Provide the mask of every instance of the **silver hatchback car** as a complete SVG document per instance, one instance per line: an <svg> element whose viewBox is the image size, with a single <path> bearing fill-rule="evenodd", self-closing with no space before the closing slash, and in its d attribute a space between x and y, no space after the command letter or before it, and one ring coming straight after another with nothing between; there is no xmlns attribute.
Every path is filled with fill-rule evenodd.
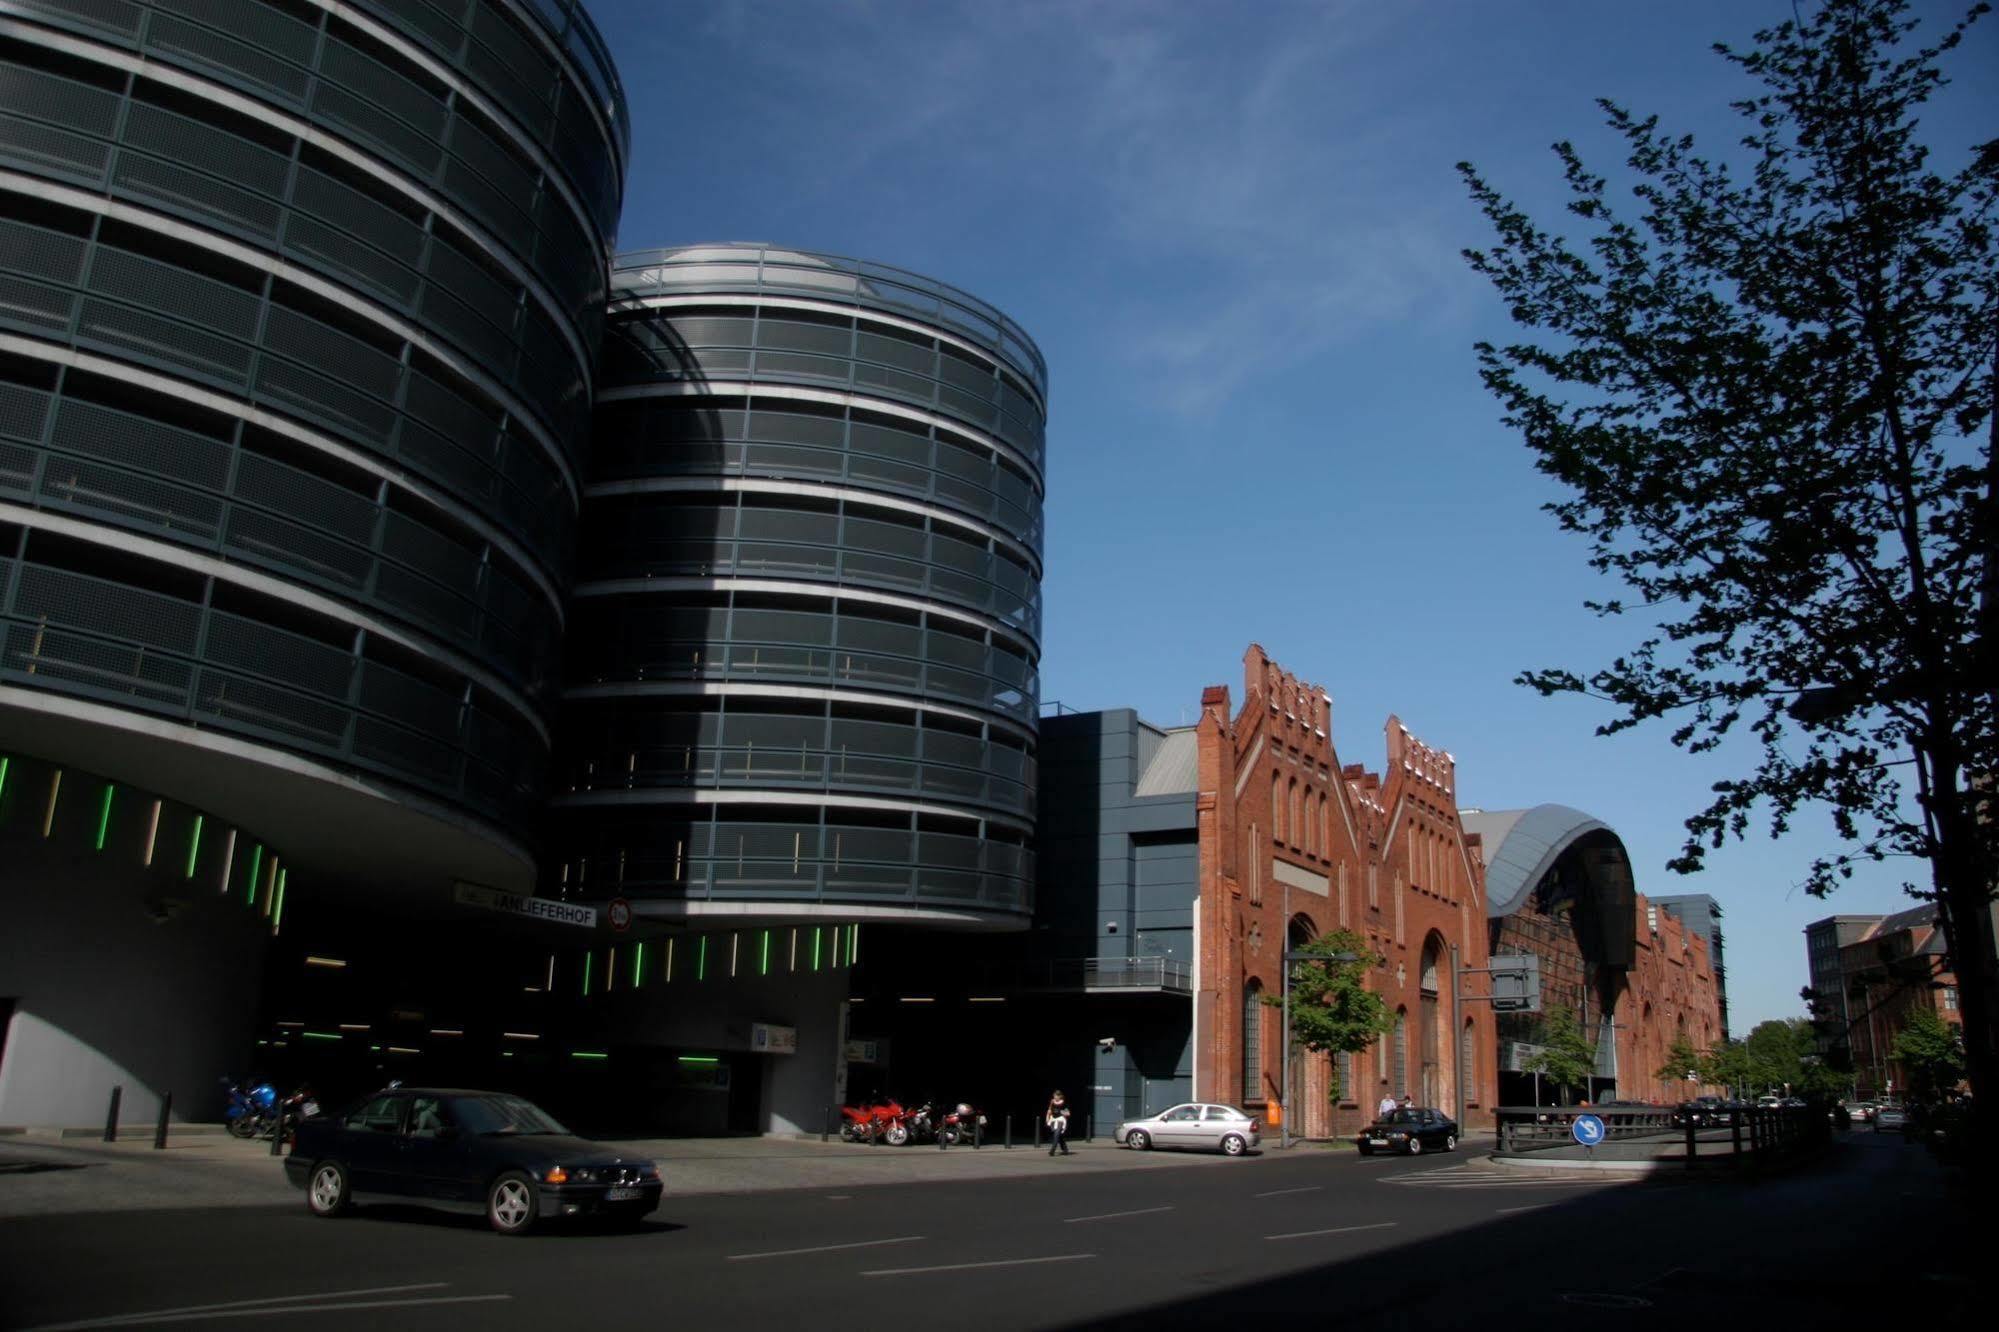
<svg viewBox="0 0 1999 1332"><path fill-rule="evenodd" d="M1216 1150L1235 1157L1260 1144L1260 1123L1240 1110L1224 1104L1188 1103L1175 1106L1154 1116L1121 1122L1114 1133L1114 1141L1140 1151L1153 1147Z"/></svg>

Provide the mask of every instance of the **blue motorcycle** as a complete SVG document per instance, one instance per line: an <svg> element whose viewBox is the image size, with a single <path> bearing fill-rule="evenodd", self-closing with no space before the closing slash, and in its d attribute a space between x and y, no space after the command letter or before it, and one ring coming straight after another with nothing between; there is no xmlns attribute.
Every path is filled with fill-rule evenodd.
<svg viewBox="0 0 1999 1332"><path fill-rule="evenodd" d="M235 1083L226 1077L221 1080L227 1088L228 1103L224 1116L227 1132L240 1139L252 1139L275 1131L278 1120L279 1095L275 1086L267 1082L256 1082L247 1086Z"/></svg>

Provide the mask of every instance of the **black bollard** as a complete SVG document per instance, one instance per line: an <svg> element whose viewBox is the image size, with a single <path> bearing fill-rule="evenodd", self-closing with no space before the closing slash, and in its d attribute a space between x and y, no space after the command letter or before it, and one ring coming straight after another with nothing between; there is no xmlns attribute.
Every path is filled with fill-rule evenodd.
<svg viewBox="0 0 1999 1332"><path fill-rule="evenodd" d="M122 1085L117 1085L111 1091L103 1140L108 1143L116 1140L122 1093Z"/></svg>
<svg viewBox="0 0 1999 1332"><path fill-rule="evenodd" d="M982 1128L985 1118L982 1114L975 1114L973 1119L972 1142L974 1149L981 1148Z"/></svg>
<svg viewBox="0 0 1999 1332"><path fill-rule="evenodd" d="M166 1148L169 1118L173 1099L172 1092L168 1091L163 1095L160 1105L153 1145L157 1151Z"/></svg>
<svg viewBox="0 0 1999 1332"><path fill-rule="evenodd" d="M1043 1120L1041 1116L1037 1116L1034 1121L1033 1146L1038 1150L1041 1145L1041 1129Z"/></svg>
<svg viewBox="0 0 1999 1332"><path fill-rule="evenodd" d="M286 1107L281 1101L277 1109L277 1116L272 1128L272 1142L270 1155L274 1157L282 1155L282 1151L287 1115Z"/></svg>
<svg viewBox="0 0 1999 1332"><path fill-rule="evenodd" d="M1012 1137L1012 1116L1009 1114L1004 1117L1004 1148L1009 1150L1013 1146Z"/></svg>
<svg viewBox="0 0 1999 1332"><path fill-rule="evenodd" d="M1088 1142L1092 1141L1093 1137L1093 1115L1086 1115L1084 1121L1083 1141Z"/></svg>
<svg viewBox="0 0 1999 1332"><path fill-rule="evenodd" d="M820 1136L822 1143L827 1142L830 1136L833 1112L833 1108L829 1105L825 1109L822 1121L822 1131Z"/></svg>

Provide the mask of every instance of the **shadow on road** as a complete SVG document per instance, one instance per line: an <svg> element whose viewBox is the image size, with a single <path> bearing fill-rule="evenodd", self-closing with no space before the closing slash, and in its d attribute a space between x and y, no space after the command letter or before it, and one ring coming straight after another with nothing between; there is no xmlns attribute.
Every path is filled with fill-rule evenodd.
<svg viewBox="0 0 1999 1332"><path fill-rule="evenodd" d="M1059 1324L1074 1332L1234 1325L1263 1314L1373 1329L1551 1326L1613 1312L1620 1332L1687 1328L1722 1316L1740 1326L1867 1326L1877 1319L1969 1324L1977 1289L1967 1194L1919 1147L1849 1137L1816 1161L1764 1178L1702 1175L1605 1188L1520 1208L1461 1229L1252 1283L1234 1284L1110 1317Z"/></svg>

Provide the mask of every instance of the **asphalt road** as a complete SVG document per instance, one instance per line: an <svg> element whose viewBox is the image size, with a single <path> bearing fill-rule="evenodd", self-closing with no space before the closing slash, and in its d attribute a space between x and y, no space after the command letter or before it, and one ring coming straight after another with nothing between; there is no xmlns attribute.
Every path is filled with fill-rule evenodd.
<svg viewBox="0 0 1999 1332"><path fill-rule="evenodd" d="M1819 1164L1760 1182L1670 1177L1632 1185L1516 1176L1464 1155L1385 1160L1307 1149L1200 1168L1068 1173L1059 1158L1034 1176L859 1188L673 1198L639 1233L563 1230L505 1240L475 1219L384 1207L325 1222L302 1205L61 1214L0 1219L0 1325L7 1328L184 1327L550 1328L657 1320L669 1326L1008 1328L1218 1326L1276 1313L1342 1327L1399 1328L1575 1326L1681 1330L1694 1323L1863 1325L1874 1319L1946 1316L1984 1292L1939 1237L1968 1205L1920 1147L1854 1134Z"/></svg>

